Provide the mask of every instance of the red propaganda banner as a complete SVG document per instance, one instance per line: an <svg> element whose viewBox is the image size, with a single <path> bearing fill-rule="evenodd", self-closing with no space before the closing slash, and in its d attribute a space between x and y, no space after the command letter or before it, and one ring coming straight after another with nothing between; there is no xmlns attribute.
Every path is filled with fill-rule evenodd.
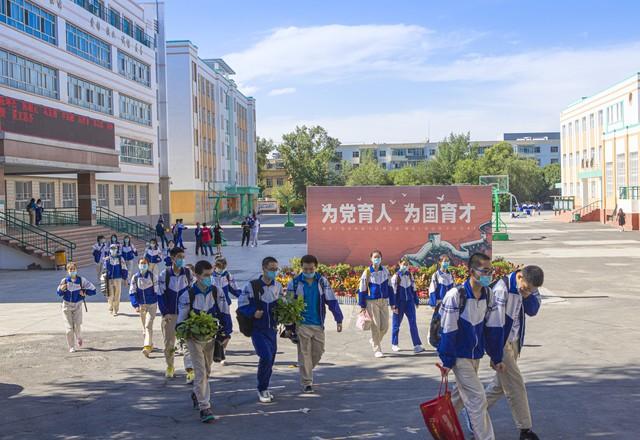
<svg viewBox="0 0 640 440"><path fill-rule="evenodd" d="M307 228L308 252L318 257L321 263L328 264L347 263L353 265L369 265L371 251L375 249L382 251L384 260L389 264L395 264L401 257L407 256L415 266L431 266L443 254L449 255L454 265L464 262L475 252L484 252L491 256L491 245L492 195L490 186L367 186L363 187L308 187L307 192Z"/></svg>

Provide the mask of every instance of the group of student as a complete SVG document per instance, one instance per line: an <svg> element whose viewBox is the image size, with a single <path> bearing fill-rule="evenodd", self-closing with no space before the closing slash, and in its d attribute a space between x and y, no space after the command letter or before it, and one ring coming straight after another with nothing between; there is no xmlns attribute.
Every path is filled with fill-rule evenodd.
<svg viewBox="0 0 640 440"><path fill-rule="evenodd" d="M535 316L540 306L539 287L543 284L544 274L538 266L526 266L494 282L490 256L476 252L468 261L469 278L457 287L449 270L449 257L442 256L429 286L429 304L435 308L430 329L438 328L437 334L429 334L429 341L437 347L443 376L453 371L457 385L452 394L452 402L477 440L495 439L488 409L504 395L509 403L521 440L535 440L525 384L517 364L525 334L525 315ZM136 269L129 282L130 303L140 315L144 334L142 353L148 358L153 349L153 324L158 308L162 317L163 344L167 378L175 377L176 326L188 318L190 311L205 311L219 321L219 332L212 341L187 340L184 361L187 383L193 383L191 399L203 422L213 422L208 379L213 361L225 364L225 351L234 329L230 308L232 297L238 300L237 319L243 334L250 337L258 358L257 391L259 403L271 403L275 398L269 387L277 352L278 324L274 311L277 302L284 294L283 286L278 282L279 264L275 258L267 257L262 262L260 275L240 289L227 269L227 260L219 256L212 265L208 260L200 260L193 266L186 264L184 250L176 245L169 250L165 268L157 275L149 250L158 245L153 240L144 257L137 260L137 268L114 262L128 250L126 238L121 248L113 236L103 265L106 270L118 267L123 280ZM371 263L362 274L358 295L358 304L371 325L371 344L375 357L383 358L382 341L388 330L390 311L392 315L392 351L399 351L399 332L404 316L408 319L415 353L424 351L418 332L415 312L419 304L408 260L400 259L393 276L382 263L382 253L376 250L371 253ZM301 322L293 327L289 326L283 334L296 342L302 393L313 393L313 371L320 361L325 349L325 320L328 308L336 323L338 332L342 331L343 315L335 293L327 279L317 272L318 260L311 254L301 258L301 272L288 283L286 290L294 296L304 298L305 307ZM70 352L81 346L82 303L86 295L95 295L96 289L88 280L79 277L75 263L68 263L68 276L61 281L57 292L62 298ZM478 377L479 361L486 353L491 359L490 365L497 373L485 388ZM108 302L113 313L118 314L115 299Z"/></svg>
<svg viewBox="0 0 640 440"><path fill-rule="evenodd" d="M42 220L42 215L44 211L43 203L41 199L31 198L26 207L27 212L29 217L29 223L32 225L40 225Z"/></svg>
<svg viewBox="0 0 640 440"><path fill-rule="evenodd" d="M216 256L222 256L222 235L223 229L218 221L213 228L210 227L205 223L196 222L196 227L194 231L196 243L195 254L198 255L209 256L207 255ZM216 247L215 255L213 249L214 244Z"/></svg>
<svg viewBox="0 0 640 440"><path fill-rule="evenodd" d="M246 216L241 224L242 234L241 247L245 246L256 247L258 246L258 237L260 226L260 222L255 212L252 213L254 214Z"/></svg>

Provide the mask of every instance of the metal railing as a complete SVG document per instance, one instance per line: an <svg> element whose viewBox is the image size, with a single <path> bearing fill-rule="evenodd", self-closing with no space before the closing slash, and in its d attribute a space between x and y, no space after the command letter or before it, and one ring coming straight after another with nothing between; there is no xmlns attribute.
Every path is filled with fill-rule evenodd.
<svg viewBox="0 0 640 440"><path fill-rule="evenodd" d="M37 226L53 226L78 225L78 209L74 207L72 208L45 208L42 212L42 218ZM24 210L6 209L7 214L20 220L29 223L29 214Z"/></svg>
<svg viewBox="0 0 640 440"><path fill-rule="evenodd" d="M18 246L25 248L30 247L34 249L42 251L46 256L53 256L57 250L65 250L67 255L67 261L73 261L73 251L76 247L76 244L72 242L19 219L11 215L7 212L0 211L0 235L8 238L17 242Z"/></svg>
<svg viewBox="0 0 640 440"><path fill-rule="evenodd" d="M640 186L625 186L619 188L619 199L628 200L640 200Z"/></svg>
<svg viewBox="0 0 640 440"><path fill-rule="evenodd" d="M580 218L589 213L597 209L601 209L601 200L596 200L596 201L589 203L589 204L579 208L573 210L572 213L572 218L576 218L576 213L579 217L577 218Z"/></svg>
<svg viewBox="0 0 640 440"><path fill-rule="evenodd" d="M127 234L138 239L147 241L155 237L155 229L149 225L125 217L104 207L97 207L96 218L97 223L115 230L119 232Z"/></svg>

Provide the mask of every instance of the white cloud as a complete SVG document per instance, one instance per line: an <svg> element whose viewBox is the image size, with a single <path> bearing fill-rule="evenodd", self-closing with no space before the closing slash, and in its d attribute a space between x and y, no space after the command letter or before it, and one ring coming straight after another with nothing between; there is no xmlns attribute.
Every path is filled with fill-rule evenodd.
<svg viewBox="0 0 640 440"><path fill-rule="evenodd" d="M290 87L286 87L288 88L283 88L275 89L271 90L268 94L270 96L277 96L289 94L292 94L296 92L296 88Z"/></svg>

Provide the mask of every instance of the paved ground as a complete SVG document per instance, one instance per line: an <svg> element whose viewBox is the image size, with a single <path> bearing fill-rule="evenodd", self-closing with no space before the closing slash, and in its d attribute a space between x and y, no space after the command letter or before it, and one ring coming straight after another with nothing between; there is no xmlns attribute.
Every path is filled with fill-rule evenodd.
<svg viewBox="0 0 640 440"><path fill-rule="evenodd" d="M162 377L163 361L160 351L149 361L139 353L141 338L138 319L123 305L127 315L111 319L101 298L90 302L84 325L87 349L72 355L66 352L59 306L52 289L61 275L51 272L25 273L1 272L0 351L0 439L131 439L190 438L207 435L219 438L272 439L366 439L373 438L416 439L428 437L416 405L436 395L438 381L433 351L416 357L410 352L406 327L400 337L404 352L378 360L372 358L366 335L355 330L353 309L346 307L345 332L337 334L329 317L326 354L316 376L318 394L310 398L299 395L294 345L281 342L272 385L278 402L266 406L257 404L254 393L256 360L248 340L237 333L231 343L230 366L215 367L211 379L215 412L221 417L213 427L198 424L196 412L190 409L189 390L181 377L168 382ZM539 316L526 322L528 330L521 366L527 379L535 427L543 439L637 439L635 413L640 403L640 383L638 267L640 260L640 234L622 233L598 224L561 224L544 217L512 222L510 242L495 243L494 253L518 262L540 264L547 272L544 304ZM296 244L270 244L253 249L225 248L239 279L248 279L257 269L257 260L271 252L283 261L306 250L302 241ZM506 404L502 402L491 411L498 440L518 438ZM421 334L425 339L428 310L421 307L419 317ZM487 380L491 371L484 362L481 375ZM274 234L289 236L294 230L275 230Z"/></svg>

